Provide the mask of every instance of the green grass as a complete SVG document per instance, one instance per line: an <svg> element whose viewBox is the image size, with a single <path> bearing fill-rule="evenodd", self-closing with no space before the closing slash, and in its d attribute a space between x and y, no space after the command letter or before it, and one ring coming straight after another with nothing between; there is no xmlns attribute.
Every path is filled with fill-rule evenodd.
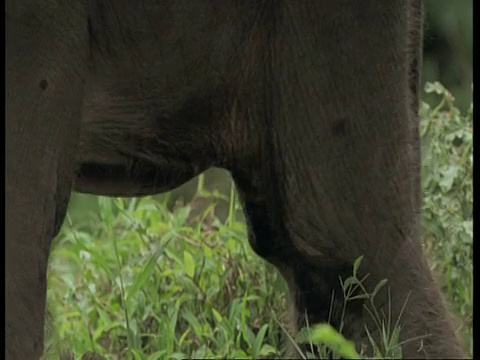
<svg viewBox="0 0 480 360"><path fill-rule="evenodd" d="M201 183L197 197L189 204L178 206L171 213L166 207L167 198L160 202L148 197L140 199L98 198L99 212L89 212L73 224L69 215L56 241L50 261L48 300L49 317L46 340L45 359L70 358L144 359L217 358L273 358L285 355L285 347L291 339L284 329L287 319L287 289L278 272L255 255L248 245L245 224L235 216L239 210L234 193L230 194L231 206L227 220L222 224L215 215L215 197L203 190ZM472 256L473 228L472 203L472 138L473 108L466 114L461 114L455 109L452 96L439 84L427 84L427 91L439 93L440 103L433 107L423 104L421 111L421 128L423 144L423 186L425 199L423 217L425 245L431 257L431 266L438 274L444 291L459 319L459 327L472 354L473 348L472 333L473 283ZM296 339L300 342L323 343L345 357L357 357L351 343L325 324L302 331ZM380 357L398 355L395 341L399 334L386 334ZM199 212L194 209L200 201L205 209ZM344 286L356 284L353 280L344 279Z"/></svg>

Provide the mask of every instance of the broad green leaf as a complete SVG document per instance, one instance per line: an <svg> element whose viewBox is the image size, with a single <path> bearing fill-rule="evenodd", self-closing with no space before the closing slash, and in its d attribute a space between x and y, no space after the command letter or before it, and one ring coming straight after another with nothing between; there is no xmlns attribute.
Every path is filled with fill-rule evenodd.
<svg viewBox="0 0 480 360"><path fill-rule="evenodd" d="M258 355L260 357L273 357L274 355L278 355L279 352L272 346L268 344L264 344L261 349Z"/></svg>
<svg viewBox="0 0 480 360"><path fill-rule="evenodd" d="M223 318L221 314L214 308L212 307L211 309L216 321L219 323L221 322Z"/></svg>
<svg viewBox="0 0 480 360"><path fill-rule="evenodd" d="M347 340L330 325L328 324L320 324L310 329L305 328L300 331L296 338L296 342L303 343L324 344L339 356L344 358L353 359L357 359L361 357L356 351L354 343Z"/></svg>
<svg viewBox="0 0 480 360"><path fill-rule="evenodd" d="M260 329L255 338L252 348L252 354L254 358L260 356L260 350L261 350L265 335L268 328L268 324L264 324Z"/></svg>
<svg viewBox="0 0 480 360"><path fill-rule="evenodd" d="M437 82L430 83L426 83L425 87L425 91L426 93L430 93L434 92L440 95L445 94L447 91L443 85L436 81Z"/></svg>
<svg viewBox="0 0 480 360"><path fill-rule="evenodd" d="M443 191L447 192L447 191L451 190L453 184L458 173L459 167L456 165L450 165L446 170L442 171L442 178L439 184L443 190Z"/></svg>
<svg viewBox="0 0 480 360"><path fill-rule="evenodd" d="M187 275L191 278L193 278L195 273L195 262L192 256L188 251L184 251L184 269Z"/></svg>

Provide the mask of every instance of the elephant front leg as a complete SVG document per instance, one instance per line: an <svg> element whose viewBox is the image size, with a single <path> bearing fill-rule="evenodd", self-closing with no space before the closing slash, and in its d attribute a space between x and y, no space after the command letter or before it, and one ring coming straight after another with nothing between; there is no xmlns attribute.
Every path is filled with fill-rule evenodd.
<svg viewBox="0 0 480 360"><path fill-rule="evenodd" d="M5 328L6 358L28 360L42 357L44 336L44 314L46 298L48 257L52 240L59 230L64 218L70 194L76 148L79 130L83 92L82 80L86 66L87 48L86 17L79 2L62 6L55 2L31 1L28 6L6 7L6 210L5 257L6 261Z"/></svg>

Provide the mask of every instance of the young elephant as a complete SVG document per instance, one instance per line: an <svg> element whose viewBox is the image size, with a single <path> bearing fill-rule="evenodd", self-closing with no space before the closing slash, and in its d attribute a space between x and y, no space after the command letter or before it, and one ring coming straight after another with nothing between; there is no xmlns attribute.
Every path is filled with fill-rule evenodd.
<svg viewBox="0 0 480 360"><path fill-rule="evenodd" d="M420 0L256 0L83 0L79 1L7 0L6 7L6 206L6 354L9 359L38 359L42 354L47 261L52 238L60 231L71 190L103 195L138 196L168 191L212 166L229 169L240 192L248 222L250 244L258 254L278 267L290 285L297 328L303 325L306 312L310 323L329 320L338 326L343 302L338 278L351 274L353 261L363 254L362 271L370 274L366 286L370 288L383 279L388 279L392 319L397 319L408 296L408 302L402 316L402 340L413 339L402 346L406 358L460 358L464 356L425 259L420 240L420 170L417 85L421 60L422 28ZM346 309L344 333L359 343L365 339L364 325L371 320L359 301ZM388 292L382 290L377 296L377 310L388 310Z"/></svg>

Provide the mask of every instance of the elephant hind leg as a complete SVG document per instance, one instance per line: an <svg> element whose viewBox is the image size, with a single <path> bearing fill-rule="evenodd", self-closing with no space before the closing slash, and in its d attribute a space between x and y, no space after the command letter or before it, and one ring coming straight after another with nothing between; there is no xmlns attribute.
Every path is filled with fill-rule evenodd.
<svg viewBox="0 0 480 360"><path fill-rule="evenodd" d="M346 262L333 262L331 258L322 260L311 254L303 253L295 248L280 225L276 224L272 209L268 205L268 201L261 196L267 192L256 191L253 183L234 171L233 176L242 200L249 232L249 241L254 251L260 256L274 265L280 272L286 281L288 286L291 304L289 331L294 336L303 327L320 323L330 323L334 328L342 330L342 333L350 339L364 340L363 324L355 320L362 319L363 305L363 300L350 300L346 302L342 282L352 275L353 266ZM296 347L289 343L288 350L289 356L298 356ZM301 347L302 351L310 350L309 346ZM358 294L356 290L350 297Z"/></svg>
<svg viewBox="0 0 480 360"><path fill-rule="evenodd" d="M438 288L432 278L420 241L408 238L399 243L392 243L388 236L379 237L374 234L366 238L375 241L370 247L357 252L354 248L364 241L360 236L352 239L346 237L342 244L342 237L334 233L343 225L358 226L355 222L349 223L347 218L340 218L337 227L324 222L317 232L312 230L301 232L302 227L311 226L307 216L293 217L305 208L299 204L288 213L282 213L282 205L275 196L281 185L281 177L269 178L254 172L248 176L237 169L232 174L242 199L249 231L249 242L257 254L277 267L288 283L293 309L293 334L306 325L305 314L310 325L321 322L328 322L356 344L358 350L364 349L371 354L371 348L364 326L372 333L377 345L381 346L382 323L387 331L393 331L397 319L402 327L400 334L403 356L410 358L458 358L464 355L456 337ZM373 303L366 299L358 298L354 301L345 299L340 279L344 281L352 275L354 262L360 255L364 257L357 275L358 280L368 276L363 283L365 291L370 295L381 280L388 279L386 283L375 296ZM321 211L317 216L319 222L330 214ZM381 216L376 227L372 227L372 232L382 228ZM364 295L363 288L351 295ZM372 317L373 308L379 315L380 319ZM452 339L451 345L446 345L445 339ZM365 229L358 227L358 231Z"/></svg>
<svg viewBox="0 0 480 360"><path fill-rule="evenodd" d="M291 303L291 321L294 333L297 333L300 329L322 323L327 323L340 332L348 339L354 341L358 350L367 348L368 344L366 340L363 324L359 320L363 313L364 299L351 299L361 293L358 288L353 293L347 294L348 290L343 288L342 284L352 273L352 267L347 264L336 266L324 266L308 264L303 258L298 258L289 266L286 277L290 293ZM300 348L304 351L311 351L310 344L305 344ZM291 353L295 350L290 348Z"/></svg>

